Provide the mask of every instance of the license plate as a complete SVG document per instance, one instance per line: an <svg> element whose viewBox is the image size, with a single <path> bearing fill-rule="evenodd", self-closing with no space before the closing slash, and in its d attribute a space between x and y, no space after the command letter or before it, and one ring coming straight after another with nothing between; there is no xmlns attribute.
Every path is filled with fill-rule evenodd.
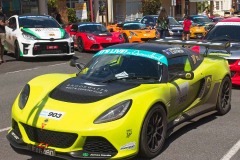
<svg viewBox="0 0 240 160"><path fill-rule="evenodd" d="M111 38L106 38L106 40L110 40L109 41L113 39Z"/></svg>
<svg viewBox="0 0 240 160"><path fill-rule="evenodd" d="M39 148L38 146L34 145L30 145L28 146L29 150L30 150L39 154L42 154L50 156L55 156L56 154L54 149L46 148Z"/></svg>
<svg viewBox="0 0 240 160"><path fill-rule="evenodd" d="M46 49L50 50L57 49L58 49L58 46L46 46Z"/></svg>

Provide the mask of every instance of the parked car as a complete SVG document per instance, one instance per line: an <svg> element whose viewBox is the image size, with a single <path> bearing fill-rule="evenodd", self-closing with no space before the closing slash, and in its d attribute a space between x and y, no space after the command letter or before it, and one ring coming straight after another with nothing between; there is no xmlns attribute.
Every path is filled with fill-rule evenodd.
<svg viewBox="0 0 240 160"><path fill-rule="evenodd" d="M17 97L12 107L12 125L7 137L12 147L52 156L68 159L125 159L138 155L147 159L151 159L159 154L164 146L165 139L174 131L179 124L183 125L194 122L193 118L212 113L225 114L231 109L231 86L230 71L226 59L215 56L208 58L182 47L149 43L125 43L111 46L96 53L87 65L83 66L77 61L72 60L70 64L80 69L79 74L63 74L53 73L39 76L29 81Z"/></svg>
<svg viewBox="0 0 240 160"><path fill-rule="evenodd" d="M121 32L109 32L105 26L100 23L90 22L78 22L80 23L76 23L66 26L65 29L73 38L74 40L74 45L80 52L85 51L98 51L109 46L121 43L124 43L124 38Z"/></svg>
<svg viewBox="0 0 240 160"><path fill-rule="evenodd" d="M228 54L227 51L223 50L212 50L214 49L209 50L209 54L212 55L218 55L223 57L227 59L230 67L231 73L232 83L235 85L240 85L240 32L238 32L240 29L240 18L236 17L232 17L234 18L227 18L217 23L206 35L203 39L203 41L212 42L228 42L228 40L231 44L230 51L231 54ZM206 52L204 47L203 47L198 47L198 48L197 52L202 53Z"/></svg>
<svg viewBox="0 0 240 160"><path fill-rule="evenodd" d="M209 18L215 23L216 23L224 19L224 17L222 17L210 16Z"/></svg>
<svg viewBox="0 0 240 160"><path fill-rule="evenodd" d="M206 27L203 25L198 24L193 22L194 21L191 21L192 23L190 30L190 38L196 38L200 39L206 35L207 31ZM181 20L177 22L181 23L179 24L183 24L184 19Z"/></svg>
<svg viewBox="0 0 240 160"><path fill-rule="evenodd" d="M170 17L170 16L168 17L169 21L169 32L167 34L168 38L169 36L174 37L179 37L179 39L182 35L183 30L183 26L176 21L174 17ZM140 22L144 24L146 24L146 26L151 26L153 28L155 27L158 16L159 15L146 15L145 17L144 15Z"/></svg>
<svg viewBox="0 0 240 160"><path fill-rule="evenodd" d="M206 27L206 30L210 30L215 24L213 21L206 16L202 15L190 15L189 17L191 21L195 24L201 25Z"/></svg>
<svg viewBox="0 0 240 160"><path fill-rule="evenodd" d="M141 42L139 43L145 42L151 39L155 39L157 35L157 33L155 29L152 29L148 27L146 27L146 25L139 22L134 22L134 21L132 22L126 22L121 24L111 25L107 27L108 29L113 31L113 30L117 31L117 30L122 33L125 40L125 42L133 43L134 42Z"/></svg>
<svg viewBox="0 0 240 160"><path fill-rule="evenodd" d="M20 59L26 57L37 57L60 56L67 56L71 57L74 53L73 41L69 34L63 29L53 17L45 15L15 15L8 18L9 24L5 27L6 31L6 38L5 49L7 52L14 53L16 59Z"/></svg>

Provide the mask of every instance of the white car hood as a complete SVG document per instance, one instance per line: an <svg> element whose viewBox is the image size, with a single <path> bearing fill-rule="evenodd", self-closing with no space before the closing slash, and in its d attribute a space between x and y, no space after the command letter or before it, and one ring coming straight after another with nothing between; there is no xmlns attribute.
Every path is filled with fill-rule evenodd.
<svg viewBox="0 0 240 160"><path fill-rule="evenodd" d="M60 28L22 28L23 32L26 32L37 37L39 39L52 39L50 38L56 39L60 39L64 37L65 31L64 29Z"/></svg>

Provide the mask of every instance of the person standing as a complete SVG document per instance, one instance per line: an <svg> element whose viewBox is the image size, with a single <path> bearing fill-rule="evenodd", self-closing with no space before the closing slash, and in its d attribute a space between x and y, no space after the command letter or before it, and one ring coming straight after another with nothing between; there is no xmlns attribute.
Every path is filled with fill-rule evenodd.
<svg viewBox="0 0 240 160"><path fill-rule="evenodd" d="M203 12L202 15L209 17L209 12L208 7L206 7Z"/></svg>
<svg viewBox="0 0 240 160"><path fill-rule="evenodd" d="M156 24L156 28L157 30L160 34L160 38L165 38L166 36L167 30L168 32L169 25L169 21L167 13L165 9L166 8L162 8L159 14Z"/></svg>
<svg viewBox="0 0 240 160"><path fill-rule="evenodd" d="M61 15L56 8L55 17L56 21L57 20L59 24L63 24L62 20L62 16Z"/></svg>
<svg viewBox="0 0 240 160"><path fill-rule="evenodd" d="M2 8L0 6L0 64L4 63L3 54L4 56L4 45L6 37L4 36L6 36L5 33L6 33L5 30L5 24L6 26L5 20L6 20L5 16L2 12Z"/></svg>
<svg viewBox="0 0 240 160"><path fill-rule="evenodd" d="M188 15L186 15L184 20L183 23L183 27L182 40L189 40L190 38L190 28L192 24L192 23Z"/></svg>
<svg viewBox="0 0 240 160"><path fill-rule="evenodd" d="M230 10L230 16L234 16L235 8L233 5L232 8Z"/></svg>

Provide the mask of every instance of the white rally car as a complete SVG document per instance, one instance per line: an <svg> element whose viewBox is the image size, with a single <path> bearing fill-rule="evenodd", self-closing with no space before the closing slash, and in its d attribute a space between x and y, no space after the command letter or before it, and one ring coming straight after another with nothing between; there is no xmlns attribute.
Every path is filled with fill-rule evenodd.
<svg viewBox="0 0 240 160"><path fill-rule="evenodd" d="M23 16L14 15L8 19L8 26L5 27L6 31L6 37L5 50L9 53L14 53L17 60L26 57L36 57L59 56L70 56L74 55L74 44L72 39L69 35L53 17L45 15L21 15Z"/></svg>

